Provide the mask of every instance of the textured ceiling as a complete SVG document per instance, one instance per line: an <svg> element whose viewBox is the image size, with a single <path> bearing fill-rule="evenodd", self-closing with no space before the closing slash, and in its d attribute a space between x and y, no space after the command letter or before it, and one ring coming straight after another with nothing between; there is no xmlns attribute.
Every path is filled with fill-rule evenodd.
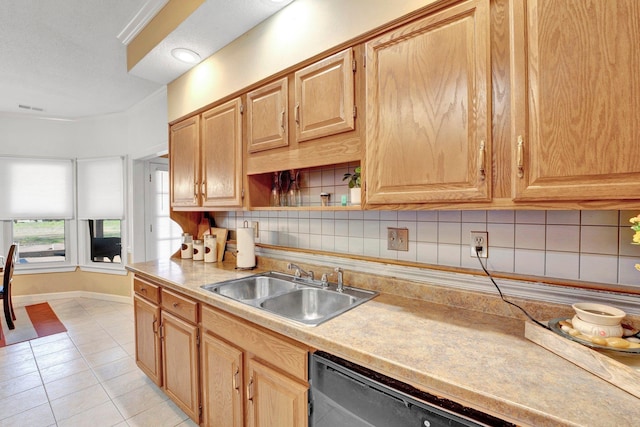
<svg viewBox="0 0 640 427"><path fill-rule="evenodd" d="M208 0L171 34L144 58L128 73L126 67L126 46L116 38L145 5L148 0L2 0L0 11L0 113L20 114L67 119L88 117L124 111L147 97L189 69L170 56L170 50L175 47L185 47L197 51L204 59L290 2L273 3L269 0Z"/></svg>

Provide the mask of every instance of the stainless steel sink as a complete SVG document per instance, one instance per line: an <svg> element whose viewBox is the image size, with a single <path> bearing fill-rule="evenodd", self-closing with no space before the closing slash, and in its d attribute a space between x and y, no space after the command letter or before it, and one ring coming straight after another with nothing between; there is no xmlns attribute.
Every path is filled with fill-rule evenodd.
<svg viewBox="0 0 640 427"><path fill-rule="evenodd" d="M286 318L306 325L315 326L341 314L375 297L379 293L344 286L343 292L338 292L335 285L324 286L319 282L275 272L266 273L214 284L201 286L204 289Z"/></svg>
<svg viewBox="0 0 640 427"><path fill-rule="evenodd" d="M201 286L202 288L235 300L241 301L253 305L259 305L253 301L261 300L267 297L280 294L298 288L298 284L288 279L286 275L281 276L277 273L266 273L214 284Z"/></svg>
<svg viewBox="0 0 640 427"><path fill-rule="evenodd" d="M320 321L324 321L343 313L354 306L358 304L358 298L344 293L340 293L324 289L310 288L306 288L297 290L265 300L259 305L264 309L271 312L305 324L316 324Z"/></svg>

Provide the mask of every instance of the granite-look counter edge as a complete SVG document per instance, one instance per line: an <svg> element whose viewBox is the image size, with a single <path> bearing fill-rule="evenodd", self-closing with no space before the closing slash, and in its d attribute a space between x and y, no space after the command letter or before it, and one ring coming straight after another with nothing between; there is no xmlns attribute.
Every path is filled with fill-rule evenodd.
<svg viewBox="0 0 640 427"><path fill-rule="evenodd" d="M203 302L312 347L333 354L405 382L434 395L443 397L520 425L630 426L640 424L640 400L524 338L524 325L521 320L478 312L384 293L370 301L316 327L308 327L201 289L201 285L247 276L259 272L236 270L233 264L208 264L173 258L129 265L127 269Z"/></svg>

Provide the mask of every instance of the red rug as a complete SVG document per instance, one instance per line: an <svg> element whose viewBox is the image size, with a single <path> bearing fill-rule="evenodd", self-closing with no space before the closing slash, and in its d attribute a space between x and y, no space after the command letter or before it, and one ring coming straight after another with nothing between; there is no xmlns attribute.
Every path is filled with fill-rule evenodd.
<svg viewBox="0 0 640 427"><path fill-rule="evenodd" d="M5 323L4 314L0 309L1 320L3 324L3 332L0 338L0 347L30 340L67 331L65 327L51 308L47 302L25 306L24 311L16 307L16 315L17 319L14 323L17 329L12 330L8 330Z"/></svg>

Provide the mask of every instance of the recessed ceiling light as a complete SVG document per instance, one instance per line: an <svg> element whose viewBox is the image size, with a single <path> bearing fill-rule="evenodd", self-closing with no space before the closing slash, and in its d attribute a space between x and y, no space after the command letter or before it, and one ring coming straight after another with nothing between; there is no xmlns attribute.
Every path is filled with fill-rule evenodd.
<svg viewBox="0 0 640 427"><path fill-rule="evenodd" d="M199 54L191 50L183 48L176 48L170 51L173 57L181 61L186 63L193 64L198 63L201 59Z"/></svg>

